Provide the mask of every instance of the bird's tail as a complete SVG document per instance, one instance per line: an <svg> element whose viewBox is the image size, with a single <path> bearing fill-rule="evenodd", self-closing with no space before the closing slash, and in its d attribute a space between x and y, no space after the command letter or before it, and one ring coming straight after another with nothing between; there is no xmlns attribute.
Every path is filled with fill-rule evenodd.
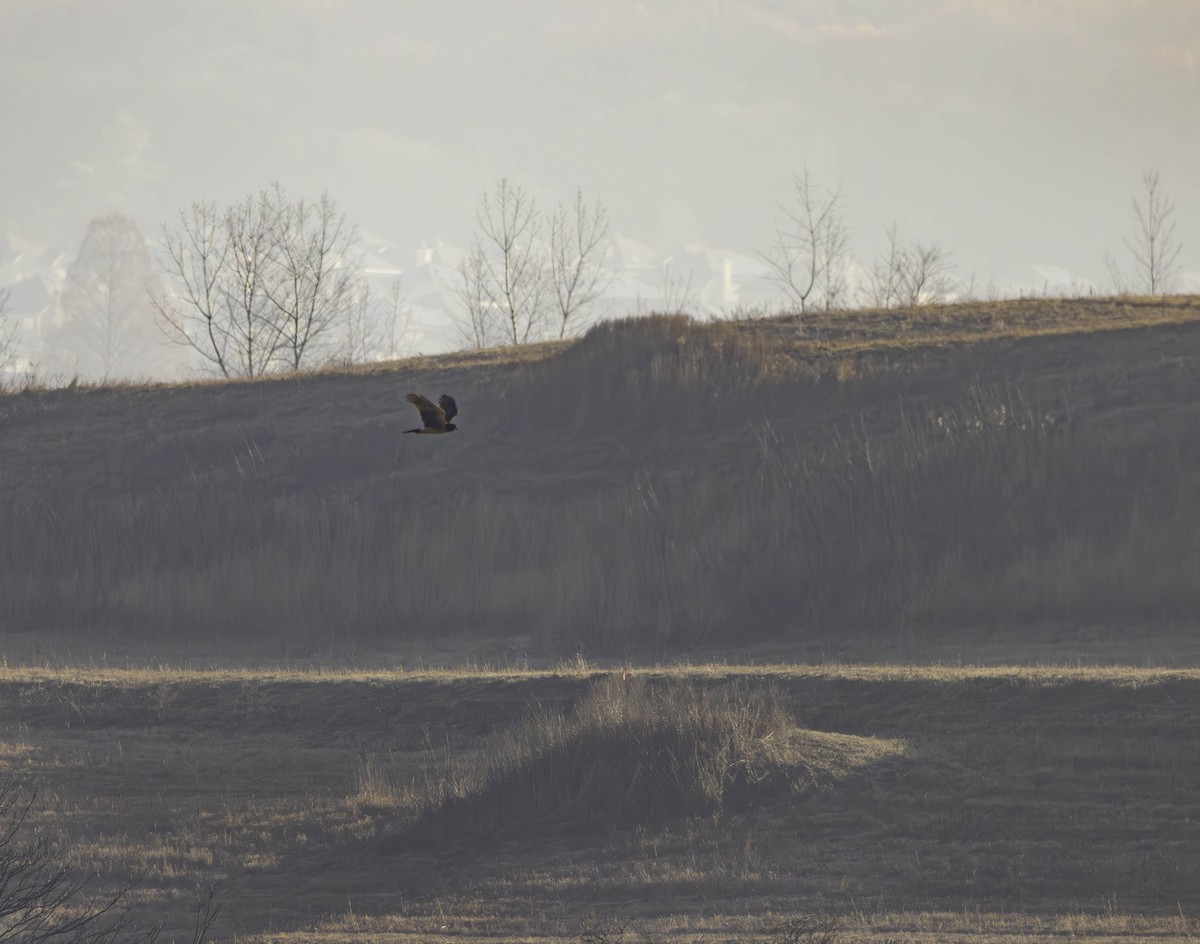
<svg viewBox="0 0 1200 944"><path fill-rule="evenodd" d="M421 427L404 431L403 430L403 434L414 433L420 433L422 429Z"/></svg>

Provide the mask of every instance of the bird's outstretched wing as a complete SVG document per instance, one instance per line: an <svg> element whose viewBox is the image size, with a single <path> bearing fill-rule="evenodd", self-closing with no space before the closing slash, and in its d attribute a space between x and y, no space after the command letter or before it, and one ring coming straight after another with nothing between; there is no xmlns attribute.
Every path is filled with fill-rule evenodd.
<svg viewBox="0 0 1200 944"><path fill-rule="evenodd" d="M406 400L415 406L419 413L424 426L429 429L444 430L447 420L446 414L442 407L435 404L427 398L419 394L411 393L406 396Z"/></svg>
<svg viewBox="0 0 1200 944"><path fill-rule="evenodd" d="M439 399L439 403L444 415L446 422L453 420L458 413L458 409L455 401L450 395L442 395Z"/></svg>

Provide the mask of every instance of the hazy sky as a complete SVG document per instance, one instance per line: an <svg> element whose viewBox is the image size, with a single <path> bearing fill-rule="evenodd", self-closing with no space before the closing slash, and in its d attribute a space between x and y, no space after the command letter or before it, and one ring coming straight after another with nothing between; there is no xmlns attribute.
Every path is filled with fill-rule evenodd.
<svg viewBox="0 0 1200 944"><path fill-rule="evenodd" d="M793 172L807 164L816 179L843 185L854 250L867 263L878 252L887 222L942 243L984 283L1052 264L1101 281L1105 249L1120 250L1141 168L1154 165L1176 204L1184 267L1200 271L1200 3L1195 0L643 0L455 0L188 0L1 0L0 59L4 125L0 138L0 230L78 245L89 217L116 211L131 213L148 235L193 199L233 200L278 181L301 194L331 193L361 228L407 245L438 238L465 243L480 190L505 174L550 202L569 197L577 186L608 205L615 229L653 244L693 240L725 248L764 249Z"/></svg>

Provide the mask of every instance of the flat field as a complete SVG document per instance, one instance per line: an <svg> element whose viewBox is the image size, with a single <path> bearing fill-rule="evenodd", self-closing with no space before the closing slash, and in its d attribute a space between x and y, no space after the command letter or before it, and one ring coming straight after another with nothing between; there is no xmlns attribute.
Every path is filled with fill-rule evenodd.
<svg viewBox="0 0 1200 944"><path fill-rule="evenodd" d="M626 925L625 940L758 941L790 916L814 913L837 919L844 940L1192 940L1197 931L1200 859L1200 670L1005 667L703 666L605 671L579 664L548 671L467 672L9 668L0 673L0 774L38 780L35 823L110 881L141 872L140 908L182 934L198 885L214 884L224 907L214 934L218 941L567 941L589 928L610 936ZM680 689L702 700L772 698L787 714L789 786L680 816L661 809L640 816L574 802L571 789L545 789L553 770L512 781L496 757L505 736L537 716L571 717L604 684L617 691ZM430 784L490 755L503 790L538 796L537 802L510 795L492 810L474 780L461 789L456 823L429 818ZM424 797L426 829L415 828Z"/></svg>

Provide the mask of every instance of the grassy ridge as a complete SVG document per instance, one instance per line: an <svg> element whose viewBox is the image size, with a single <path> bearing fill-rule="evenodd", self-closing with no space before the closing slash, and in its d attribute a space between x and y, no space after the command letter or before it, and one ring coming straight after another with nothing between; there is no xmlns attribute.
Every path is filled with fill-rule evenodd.
<svg viewBox="0 0 1200 944"><path fill-rule="evenodd" d="M747 811L815 789L826 788L836 779L897 749L865 740L800 732L779 694L769 686L738 683L714 689L675 679L656 686L639 677L614 676L593 682L584 698L571 710L540 708L491 740L481 752L449 759L442 775L427 779L415 794L398 793L392 803L414 807L414 825L390 840L387 848L400 855L423 843L444 844L469 837L520 836L533 828L540 832L619 826L632 829L695 817Z"/></svg>
<svg viewBox="0 0 1200 944"><path fill-rule="evenodd" d="M572 346L550 345L509 360L467 356L359 374L319 375L256 383L23 394L1 399L0 626L9 631L55 631L82 637L186 640L200 652L231 643L265 653L385 648L399 640L532 634L535 651L627 653L870 635L885 640L970 625L1081 625L1105 619L1157 626L1191 619L1200 601L1200 551L1189 526L1200 511L1200 305L1191 299L1000 303L929 311L851 313L798 328L787 320L701 326L675 316L602 326ZM463 405L463 434L429 442L396 437L409 418L403 391L453 391Z"/></svg>
<svg viewBox="0 0 1200 944"><path fill-rule="evenodd" d="M110 877L145 871L145 909L181 915L196 882L216 881L227 910L218 937L307 940L421 940L451 932L462 940L565 940L595 916L627 919L666 939L746 939L792 912L817 910L848 916L861 937L924 940L940 933L979 941L1051 933L1184 940L1197 919L1192 894L1200 878L1199 744L1200 675L1195 670L823 667L705 668L635 672L632 685L606 673L380 674L4 670L0 677L0 771L38 777L43 786L36 824ZM603 757L615 783L632 771L629 739L669 737L681 764L653 783L696 790L690 816L665 816L609 790L603 818L582 816L570 803L590 786L563 780L586 757ZM433 843L406 834L414 788L440 783L448 756L458 765L458 831L437 823ZM712 803L713 748L727 745L765 779L751 804ZM770 776L793 769L808 790L776 789ZM613 725L626 727L625 744L608 741ZM515 742L550 750L512 751Z"/></svg>

